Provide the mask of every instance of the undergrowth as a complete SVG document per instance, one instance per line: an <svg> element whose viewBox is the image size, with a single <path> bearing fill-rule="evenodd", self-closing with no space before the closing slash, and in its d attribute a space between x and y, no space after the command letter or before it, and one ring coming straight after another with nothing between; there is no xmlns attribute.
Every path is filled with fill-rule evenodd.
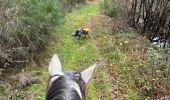
<svg viewBox="0 0 170 100"><path fill-rule="evenodd" d="M61 9L60 8L57 0L23 0L1 0L0 3L0 40L1 38L0 47L0 68L4 68L7 69L12 66L14 67L21 66L24 64L36 59L35 56L36 53L42 50L42 49L47 43L50 37L50 32L54 31L54 27L63 21L63 17L64 17Z"/></svg>

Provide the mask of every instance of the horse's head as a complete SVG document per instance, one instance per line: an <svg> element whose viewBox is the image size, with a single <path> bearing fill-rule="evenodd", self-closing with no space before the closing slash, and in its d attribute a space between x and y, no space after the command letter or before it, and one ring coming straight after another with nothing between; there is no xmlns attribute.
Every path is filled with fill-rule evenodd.
<svg viewBox="0 0 170 100"><path fill-rule="evenodd" d="M85 87L86 85L90 80L92 76L95 71L96 67L96 64L95 64L88 68L83 71L69 71L63 72L62 69L60 61L57 55L55 54L54 54L49 65L49 77L50 75L48 86L48 91L46 96L46 100L85 100Z"/></svg>

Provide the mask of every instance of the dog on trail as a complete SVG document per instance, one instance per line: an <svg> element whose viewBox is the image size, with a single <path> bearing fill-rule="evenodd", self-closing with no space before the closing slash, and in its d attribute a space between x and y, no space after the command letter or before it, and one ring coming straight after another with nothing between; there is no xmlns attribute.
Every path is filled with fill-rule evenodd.
<svg viewBox="0 0 170 100"><path fill-rule="evenodd" d="M73 36L77 38L81 38L79 37L85 36L90 38L91 37L91 33L92 33L89 27L80 27L74 32L76 33L72 33L72 37Z"/></svg>

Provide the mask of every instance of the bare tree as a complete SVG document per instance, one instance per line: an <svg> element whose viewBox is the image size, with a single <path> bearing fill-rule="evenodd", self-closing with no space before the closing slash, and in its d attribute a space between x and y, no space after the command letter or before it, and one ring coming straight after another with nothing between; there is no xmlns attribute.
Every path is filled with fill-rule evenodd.
<svg viewBox="0 0 170 100"><path fill-rule="evenodd" d="M151 42L155 36L160 37L160 40L166 44L166 42L170 42L170 1L168 0L132 0L130 12L129 14L130 18L129 22L131 26L132 26L137 29L141 31L142 35L143 35L147 36L150 40Z"/></svg>

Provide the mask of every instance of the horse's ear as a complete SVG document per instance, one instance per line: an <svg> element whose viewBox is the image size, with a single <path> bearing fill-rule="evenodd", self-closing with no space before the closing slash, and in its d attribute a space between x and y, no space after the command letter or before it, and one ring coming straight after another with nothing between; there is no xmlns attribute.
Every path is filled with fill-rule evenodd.
<svg viewBox="0 0 170 100"><path fill-rule="evenodd" d="M51 59L50 63L49 64L49 69L48 67L49 74L50 76L59 75L64 75L64 73L62 71L61 64L59 59L57 55L58 54L54 54L52 58Z"/></svg>
<svg viewBox="0 0 170 100"><path fill-rule="evenodd" d="M81 77L86 84L89 82L92 77L93 73L94 73L97 66L96 62L95 64L81 72Z"/></svg>

